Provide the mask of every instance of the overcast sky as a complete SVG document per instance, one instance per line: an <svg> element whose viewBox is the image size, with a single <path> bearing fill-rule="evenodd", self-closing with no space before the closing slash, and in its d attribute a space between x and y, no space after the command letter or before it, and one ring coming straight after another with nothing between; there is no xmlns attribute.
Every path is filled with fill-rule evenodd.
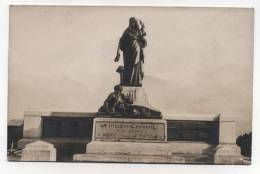
<svg viewBox="0 0 260 174"><path fill-rule="evenodd" d="M211 8L175 8L133 7L60 7L33 6L29 7L23 6L18 7L13 6L10 11L10 40L9 63L9 119L22 119L24 110L40 110L86 112L95 112L102 104L107 95L113 90L113 86L119 82L119 76L115 71L118 66L122 64L122 60L118 63L113 62L119 38L124 30L128 25L128 20L131 16L135 16L143 20L146 26L148 46L145 50L145 74L144 87L153 106L161 110L165 118L172 118L184 116L196 117L200 114L211 118L218 113L234 115L238 122L237 135L251 130L252 98L253 29L253 9Z"/></svg>

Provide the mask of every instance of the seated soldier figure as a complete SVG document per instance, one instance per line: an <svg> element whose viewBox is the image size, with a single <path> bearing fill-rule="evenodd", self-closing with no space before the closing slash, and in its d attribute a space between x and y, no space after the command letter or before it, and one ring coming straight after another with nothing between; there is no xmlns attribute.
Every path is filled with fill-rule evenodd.
<svg viewBox="0 0 260 174"><path fill-rule="evenodd" d="M132 112L131 109L132 107L130 106L134 103L133 102L130 97L127 96L122 93L122 88L120 85L116 85L114 88L114 92L113 92L108 96L103 105L103 106L100 107L99 112L108 113L112 114L116 113L124 115L127 115L131 113Z"/></svg>

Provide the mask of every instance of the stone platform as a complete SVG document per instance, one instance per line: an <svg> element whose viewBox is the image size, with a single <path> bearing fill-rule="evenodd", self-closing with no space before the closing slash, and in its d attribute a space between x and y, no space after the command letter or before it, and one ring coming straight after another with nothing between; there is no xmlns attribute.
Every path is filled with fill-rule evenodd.
<svg viewBox="0 0 260 174"><path fill-rule="evenodd" d="M94 120L92 141L87 145L85 154L77 154L73 156L73 160L77 162L115 162L154 163L189 163L212 164L242 164L242 160L240 152L240 148L235 145L235 136L233 136L235 125L234 119L230 117L217 117L217 121L219 122L219 127L221 128L219 136L219 144L211 144L204 142L189 141L189 142L182 141L176 142L177 141L167 142L167 126L165 120L155 119L139 119L117 118L95 118ZM200 123L199 126L203 126Z"/></svg>
<svg viewBox="0 0 260 174"><path fill-rule="evenodd" d="M176 156L172 156L169 152L165 146L167 141L167 125L165 120L153 119L140 119L118 118L95 118L93 125L93 131L92 140L87 146L86 150L86 154L80 154L74 155L73 160L76 161L103 162L124 162L157 163L183 163L185 162L184 158Z"/></svg>
<svg viewBox="0 0 260 174"><path fill-rule="evenodd" d="M26 145L24 149L22 150L22 154L21 161L56 161L56 150L53 144L48 143L40 140L39 140L32 143Z"/></svg>
<svg viewBox="0 0 260 174"><path fill-rule="evenodd" d="M111 142L93 141L87 145L86 154L78 154L74 155L73 160L77 162L120 162L151 163L213 163L213 154L212 150L214 149L211 145L201 142L175 142L153 143L129 142Z"/></svg>
<svg viewBox="0 0 260 174"><path fill-rule="evenodd" d="M97 114L65 112L25 112L23 132L23 138L19 140L18 148L24 149L24 152L34 150L37 148L25 145L41 140L54 145L57 150L57 161L72 161L97 162L125 162L158 163L187 163L214 164L245 164L241 155L240 149L236 144L236 122L234 117L226 115L207 116L207 118L203 116L188 116L172 117L172 120L167 120L157 119L113 118L107 118L96 117ZM32 156L31 159L24 160L38 161L38 155L41 150L37 149L37 153L34 152L27 155ZM47 159L42 160L47 162Z"/></svg>
<svg viewBox="0 0 260 174"><path fill-rule="evenodd" d="M77 162L105 162L128 163L171 163L185 163L185 159L181 157L169 156L152 156L146 155L148 156L140 155L109 155L101 154L103 155L93 154L77 154L79 155L74 155L74 161Z"/></svg>
<svg viewBox="0 0 260 174"><path fill-rule="evenodd" d="M213 162L212 150L212 146L207 143L197 142L199 143L189 142L167 142L167 126L165 120L153 119L139 119L117 118L94 118L92 141L87 145L85 154L77 154L73 156L73 160L77 162L119 162L126 163L126 162L139 163L202 163L207 161L209 163Z"/></svg>

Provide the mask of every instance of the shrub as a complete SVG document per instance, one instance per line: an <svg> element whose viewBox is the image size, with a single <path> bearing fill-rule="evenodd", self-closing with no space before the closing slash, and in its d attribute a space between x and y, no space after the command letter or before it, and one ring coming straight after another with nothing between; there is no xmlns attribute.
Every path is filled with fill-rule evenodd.
<svg viewBox="0 0 260 174"><path fill-rule="evenodd" d="M241 154L248 157L251 157L252 140L252 132L248 133L243 134L245 135L241 135L237 138L236 143L241 149Z"/></svg>

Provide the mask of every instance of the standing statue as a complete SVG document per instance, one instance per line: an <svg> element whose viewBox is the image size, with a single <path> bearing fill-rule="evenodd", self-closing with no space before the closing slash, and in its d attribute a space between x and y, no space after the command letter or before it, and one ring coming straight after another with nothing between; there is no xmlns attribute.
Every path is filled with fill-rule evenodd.
<svg viewBox="0 0 260 174"><path fill-rule="evenodd" d="M117 71L118 72L120 73L121 79L121 85L126 86L142 86L142 82L144 75L142 65L144 62L144 56L143 49L146 47L147 43L145 38L146 34L145 30L144 29L144 23L140 20L132 16L129 20L129 26L124 32L121 38L120 39L115 60L114 59L115 62L119 61L120 57L120 49L123 53L123 57L124 67L120 66Z"/></svg>

